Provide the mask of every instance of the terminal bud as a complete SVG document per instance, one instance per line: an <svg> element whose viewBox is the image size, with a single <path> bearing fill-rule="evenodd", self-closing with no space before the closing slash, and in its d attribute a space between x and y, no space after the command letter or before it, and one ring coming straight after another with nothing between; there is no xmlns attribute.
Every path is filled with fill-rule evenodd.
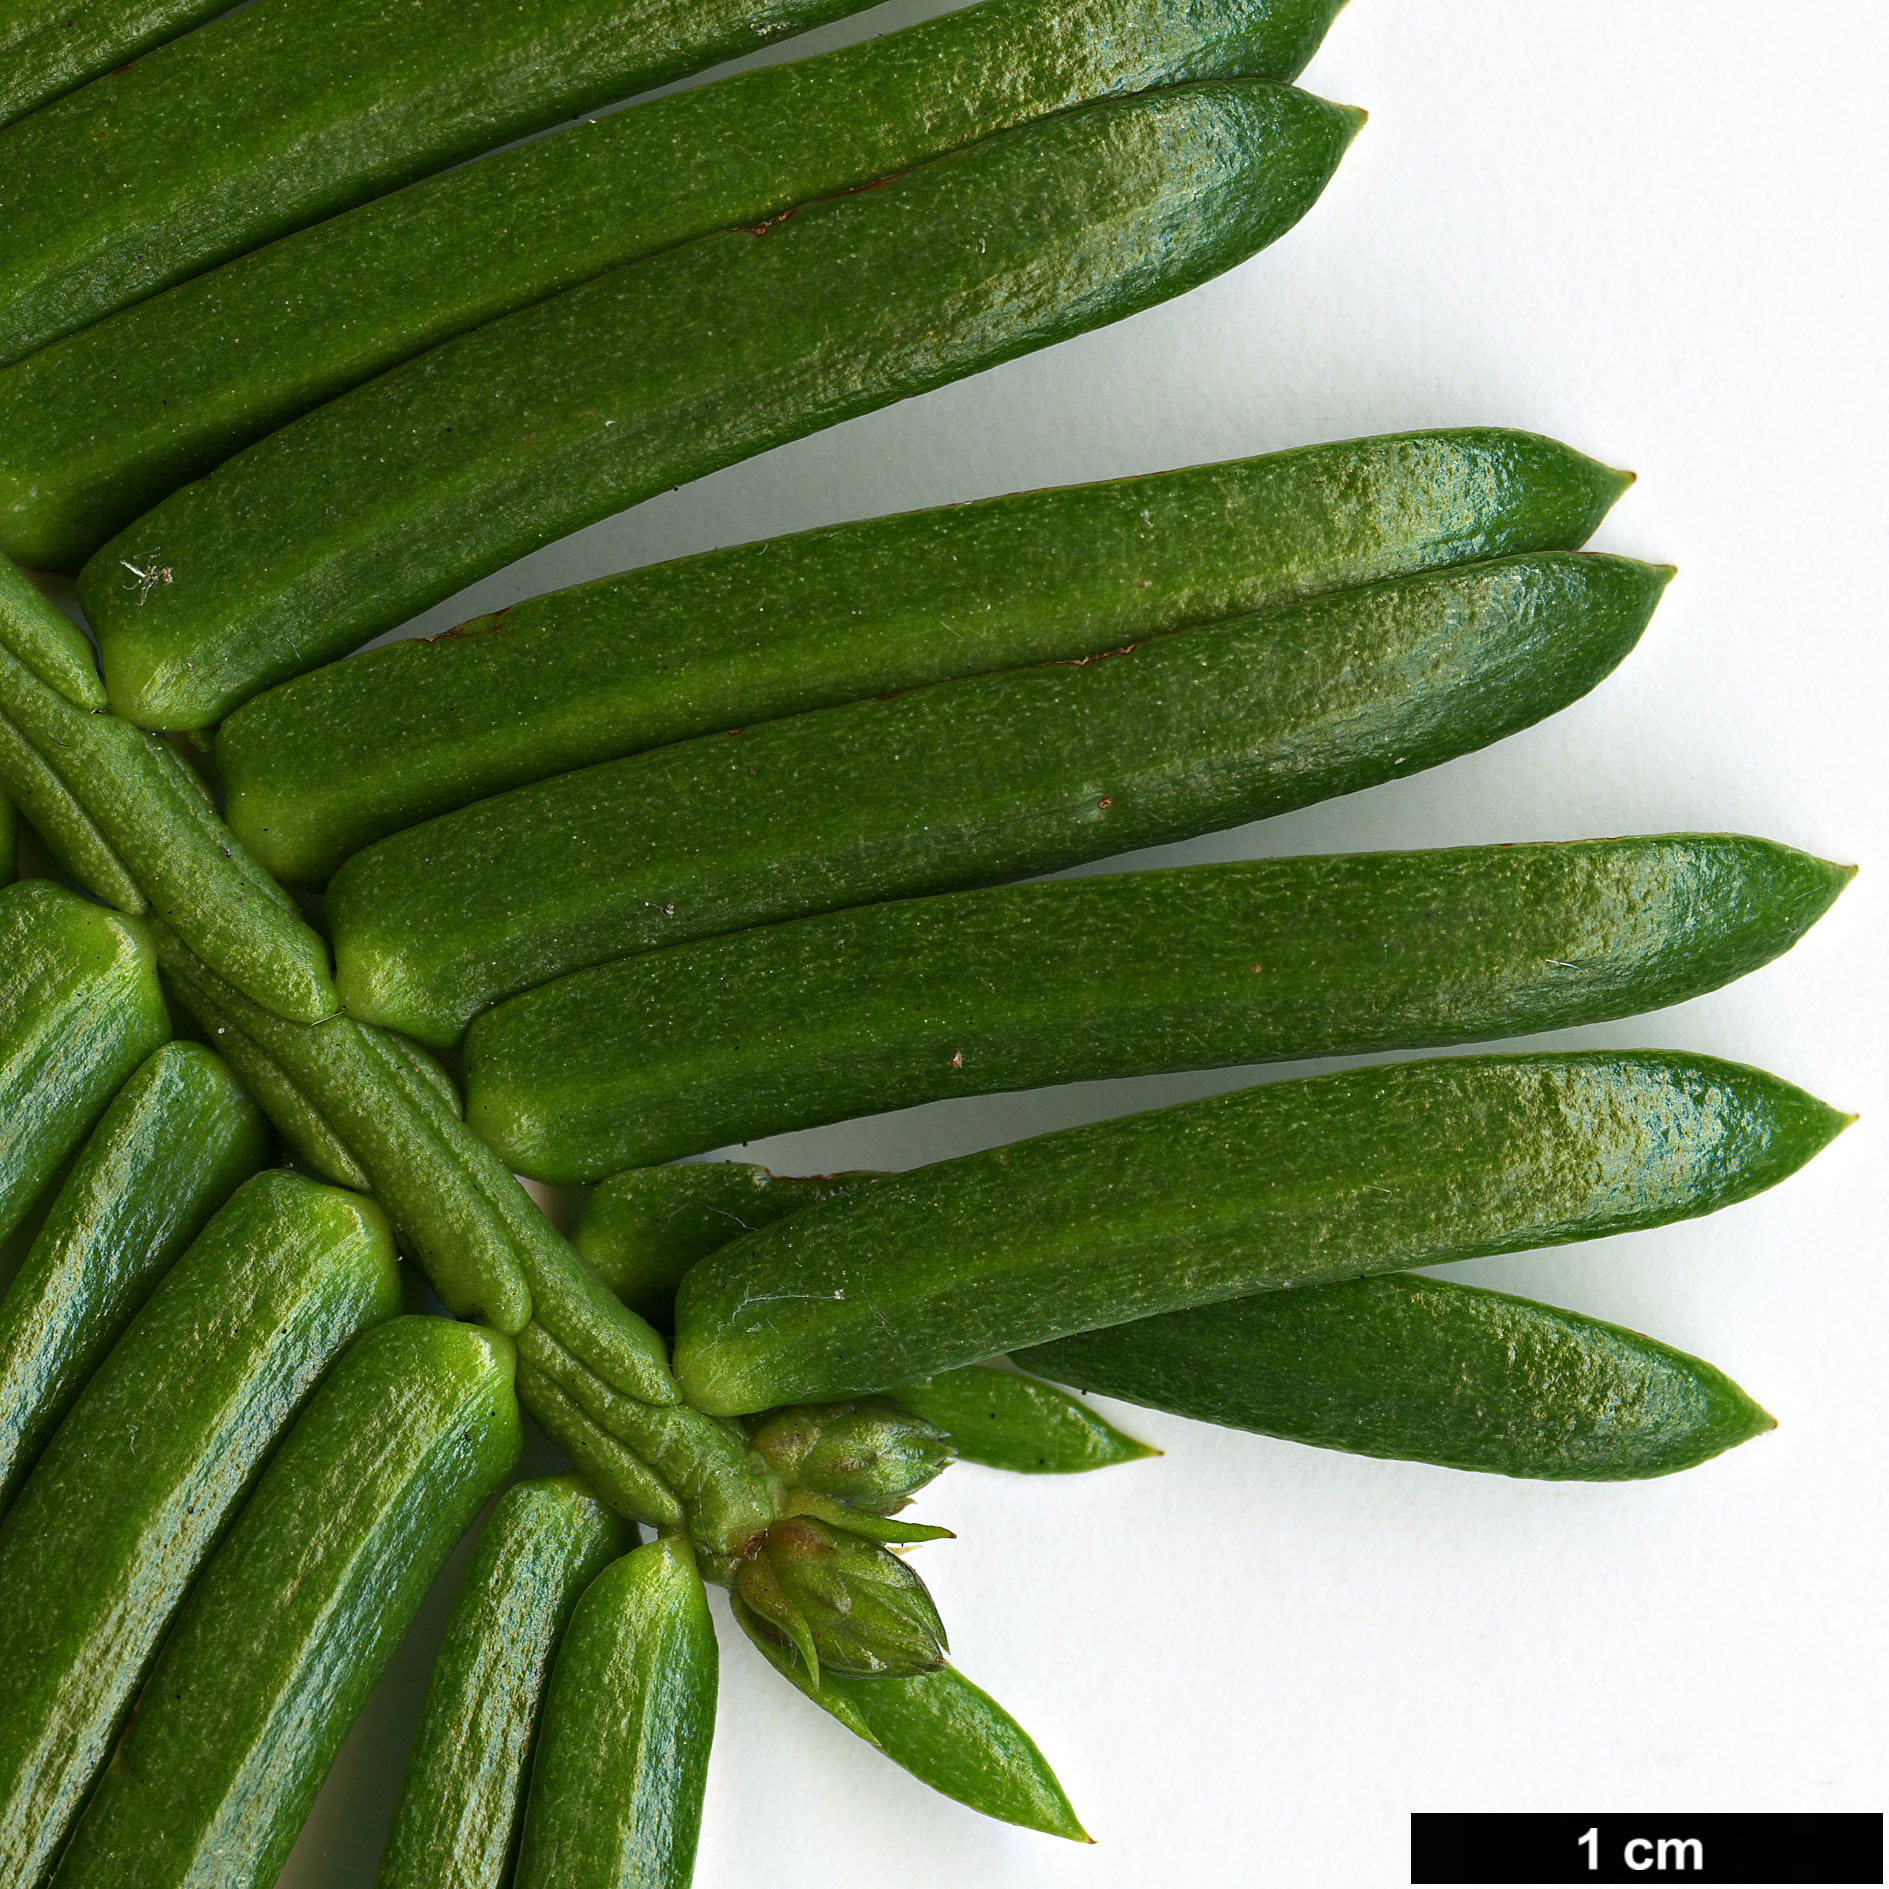
<svg viewBox="0 0 1889 1889"><path fill-rule="evenodd" d="M944 1628L924 1583L901 1559L877 1543L810 1516L798 1515L775 1522L735 1573L734 1589L758 1629L777 1644L794 1647L817 1685L821 1665L841 1673L911 1675L942 1666L946 1644Z"/></svg>
<svg viewBox="0 0 1889 1889"><path fill-rule="evenodd" d="M786 1484L866 1510L890 1514L955 1460L955 1451L944 1431L885 1399L867 1398L837 1404L786 1408L764 1416L751 1434L751 1445Z"/></svg>

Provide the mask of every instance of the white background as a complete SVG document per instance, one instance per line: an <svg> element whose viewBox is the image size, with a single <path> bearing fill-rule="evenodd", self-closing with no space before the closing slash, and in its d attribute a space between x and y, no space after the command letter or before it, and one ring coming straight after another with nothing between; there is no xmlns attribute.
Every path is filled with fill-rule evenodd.
<svg viewBox="0 0 1889 1889"><path fill-rule="evenodd" d="M1833 912L1791 956L1732 989L1651 1018L1546 1041L1684 1046L1765 1065L1865 1118L1808 1170L1768 1197L1691 1226L1456 1270L1650 1331L1722 1364L1780 1418L1777 1432L1684 1477L1616 1488L1532 1484L1345 1457L1118 1408L1163 1459L1061 1482L954 1469L916 1510L960 1534L920 1555L963 1666L1032 1728L1098 1841L1085 1849L984 1822L911 1782L796 1697L729 1632L697 1883L968 1885L1394 1885L1407 1881L1407 1816L1415 1809L1695 1810L1884 1808L1884 1278L1873 1197L1885 1107L1885 688L1883 83L1889 19L1871 0L1584 0L1354 0L1304 82L1373 115L1321 205L1274 250L1163 310L731 469L554 546L436 610L419 628L654 558L872 513L1418 426L1496 422L1548 432L1641 476L1595 543L1681 570L1639 651L1589 698L1544 726L1420 778L1131 863L1701 828L1757 831L1866 868ZM1283 1072L1133 1082L926 1109L754 1148L782 1170L906 1164ZM368 1884L457 1559L346 1748L284 1883ZM939 9L895 5L794 43L795 56Z"/></svg>

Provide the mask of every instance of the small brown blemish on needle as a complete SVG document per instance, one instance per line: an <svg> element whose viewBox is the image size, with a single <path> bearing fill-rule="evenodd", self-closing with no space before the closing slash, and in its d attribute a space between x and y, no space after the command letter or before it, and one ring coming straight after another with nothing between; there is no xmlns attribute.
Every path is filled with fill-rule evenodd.
<svg viewBox="0 0 1889 1889"><path fill-rule="evenodd" d="M1091 664L1129 655L1136 653L1141 645L1137 642L1124 645L1117 648L1074 658L1059 659L1040 665L1044 667L1060 667L1085 668Z"/></svg>

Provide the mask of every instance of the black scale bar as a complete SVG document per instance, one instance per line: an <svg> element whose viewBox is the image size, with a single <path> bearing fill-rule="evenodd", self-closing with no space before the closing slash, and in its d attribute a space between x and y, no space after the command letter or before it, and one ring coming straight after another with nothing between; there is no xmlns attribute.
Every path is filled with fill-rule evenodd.
<svg viewBox="0 0 1889 1889"><path fill-rule="evenodd" d="M1883 1883L1883 1816L1878 1813L1744 1813L1680 1815L1415 1813L1411 1819L1411 1884L1494 1885L1659 1883L1832 1886Z"/></svg>

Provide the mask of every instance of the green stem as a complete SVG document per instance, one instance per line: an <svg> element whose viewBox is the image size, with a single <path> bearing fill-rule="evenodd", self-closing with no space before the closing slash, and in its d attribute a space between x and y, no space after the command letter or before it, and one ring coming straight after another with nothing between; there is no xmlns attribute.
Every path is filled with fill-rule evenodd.
<svg viewBox="0 0 1889 1889"><path fill-rule="evenodd" d="M75 881L107 903L132 916L143 916L149 904L125 865L59 775L9 717L0 712L0 783L45 843L55 860Z"/></svg>
<svg viewBox="0 0 1889 1889"><path fill-rule="evenodd" d="M349 1024L366 1060L374 1066L376 1081L335 1099L356 1117L358 1133L347 1137L351 1146L361 1146L361 1133L373 1134L373 1121L360 1122L359 1097L394 1098L433 1136L449 1167L449 1183L497 1229L529 1291L533 1318L607 1384L644 1404L675 1404L680 1395L668 1371L666 1346L650 1325L615 1299L487 1146L459 1117L457 1098L443 1072L416 1045L372 1026Z"/></svg>
<svg viewBox="0 0 1889 1889"><path fill-rule="evenodd" d="M390 1064L377 1053L365 1027L342 1017L314 1027L287 1024L250 1003L206 967L167 928L156 928L161 964L176 994L221 1045L231 1036L243 1037L269 1058L306 1106L298 1127L312 1114L362 1171L399 1231L402 1249L420 1265L450 1311L462 1316L476 1314L502 1332L517 1332L532 1315L532 1298L511 1242L459 1168L428 1118L389 1077Z"/></svg>
<svg viewBox="0 0 1889 1889"><path fill-rule="evenodd" d="M325 941L305 922L293 902L229 832L193 775L163 740L115 716L82 708L45 681L8 648L0 647L0 711L64 791L57 799L71 846L76 835L84 847L75 867L107 870L109 893L121 902L128 881L141 910L145 899L217 973L276 1015L314 1023L338 1010ZM72 810L84 816L82 832Z"/></svg>
<svg viewBox="0 0 1889 1889"><path fill-rule="evenodd" d="M627 1519L664 1529L677 1529L687 1525L682 1503L640 1458L588 1416L570 1396L526 1358L520 1357L515 1384L522 1405L612 1507Z"/></svg>
<svg viewBox="0 0 1889 1889"><path fill-rule="evenodd" d="M536 1321L518 1334L519 1356L539 1377L565 1395L597 1427L631 1449L675 1490L687 1511L692 1537L705 1553L719 1560L735 1555L783 1512L778 1481L732 1428L682 1402L656 1407L612 1391Z"/></svg>
<svg viewBox="0 0 1889 1889"><path fill-rule="evenodd" d="M531 1412L621 1513L654 1526L685 1526L706 1555L724 1564L780 1514L776 1481L732 1427L682 1404L659 1335L615 1298L460 1118L450 1081L422 1050L393 1034L340 1017L312 1026L284 1022L250 1003L206 968L166 926L155 926L161 963L179 997L256 1087L257 1099L298 1149L329 1173L356 1171L390 1213L404 1250L420 1264L450 1310L482 1318L519 1340L519 1394Z"/></svg>
<svg viewBox="0 0 1889 1889"><path fill-rule="evenodd" d="M200 963L165 927L158 927L161 959L185 1004L206 1024L248 1039L301 1101L284 1128L323 1131L362 1172L401 1232L403 1246L423 1268L449 1308L515 1334L533 1316L613 1389L652 1405L679 1401L662 1340L648 1324L615 1300L482 1141L462 1122L439 1072L422 1073L420 1051L375 1028L340 1017L315 1026L287 1023L249 1002Z"/></svg>

